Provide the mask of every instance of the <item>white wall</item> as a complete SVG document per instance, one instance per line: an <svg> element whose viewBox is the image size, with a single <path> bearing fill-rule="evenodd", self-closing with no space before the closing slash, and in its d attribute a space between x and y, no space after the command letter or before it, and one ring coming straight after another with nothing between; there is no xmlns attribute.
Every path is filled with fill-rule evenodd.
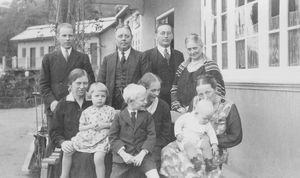
<svg viewBox="0 0 300 178"><path fill-rule="evenodd" d="M49 46L53 46L54 44L53 40L46 40L42 41L38 41L24 42L19 42L18 45L18 67L21 68L26 68L26 61L27 59L27 64L29 68L30 62L30 48L35 48L36 52L36 67L38 70L41 66L41 63L43 56L41 56L40 51L40 47L44 47L44 54L47 54L48 52ZM22 49L25 48L26 48L26 56L25 59L22 55Z"/></svg>

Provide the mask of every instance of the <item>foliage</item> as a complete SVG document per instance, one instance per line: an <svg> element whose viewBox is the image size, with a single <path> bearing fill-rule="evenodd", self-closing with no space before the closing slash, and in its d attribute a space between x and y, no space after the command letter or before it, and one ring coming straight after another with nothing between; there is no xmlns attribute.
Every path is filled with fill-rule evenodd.
<svg viewBox="0 0 300 178"><path fill-rule="evenodd" d="M27 27L35 25L47 24L49 17L47 0L13 0L9 9L7 13L3 15L0 19L0 56L7 56L9 57L17 55L17 44L16 44L9 40L14 36L25 30Z"/></svg>

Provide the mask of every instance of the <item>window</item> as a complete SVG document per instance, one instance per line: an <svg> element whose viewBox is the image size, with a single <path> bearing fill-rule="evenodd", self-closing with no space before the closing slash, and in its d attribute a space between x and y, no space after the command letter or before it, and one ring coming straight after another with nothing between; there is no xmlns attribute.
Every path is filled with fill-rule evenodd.
<svg viewBox="0 0 300 178"><path fill-rule="evenodd" d="M288 50L289 48L288 55L288 62L289 66L299 66L300 64L300 32L300 28L292 30L291 29L288 33Z"/></svg>
<svg viewBox="0 0 300 178"><path fill-rule="evenodd" d="M217 62L217 45L213 45L215 46L212 46L212 60L216 62Z"/></svg>
<svg viewBox="0 0 300 178"><path fill-rule="evenodd" d="M227 15L225 14L226 15L222 15L221 19L222 17L222 23L221 21L222 25L222 41L226 41L227 39Z"/></svg>
<svg viewBox="0 0 300 178"><path fill-rule="evenodd" d="M91 61L91 64L94 66L98 65L97 64L97 43L91 43L90 46Z"/></svg>
<svg viewBox="0 0 300 178"><path fill-rule="evenodd" d="M239 7L244 5L245 4L245 0L236 0L236 7Z"/></svg>
<svg viewBox="0 0 300 178"><path fill-rule="evenodd" d="M247 23L247 33L250 35L258 32L258 3L254 3L254 4L247 5L247 13L246 11L247 15L246 14L247 19L246 21Z"/></svg>
<svg viewBox="0 0 300 178"><path fill-rule="evenodd" d="M44 55L44 47L40 47L40 56L43 57Z"/></svg>
<svg viewBox="0 0 300 178"><path fill-rule="evenodd" d="M244 8L238 8L237 10L236 8L235 15L235 19L236 17L235 24L235 28L236 26L235 30L236 38L239 38L244 36L245 34L245 17Z"/></svg>
<svg viewBox="0 0 300 178"><path fill-rule="evenodd" d="M228 60L227 47L227 43L223 43L225 44L222 44L222 69L228 69Z"/></svg>
<svg viewBox="0 0 300 178"><path fill-rule="evenodd" d="M55 47L56 46L49 46L48 50L49 52L49 53L54 51Z"/></svg>
<svg viewBox="0 0 300 178"><path fill-rule="evenodd" d="M211 3L212 11L212 13L215 17L217 13L216 8L216 0L211 0L212 5Z"/></svg>
<svg viewBox="0 0 300 178"><path fill-rule="evenodd" d="M251 37L253 38L248 38L247 41L247 54L248 68L257 68L258 66L258 37Z"/></svg>
<svg viewBox="0 0 300 178"><path fill-rule="evenodd" d="M269 66L276 67L274 66L278 66L280 65L279 60L279 50L280 52L279 43L279 31L278 33L274 33L269 35L269 50L270 48L269 53Z"/></svg>
<svg viewBox="0 0 300 178"><path fill-rule="evenodd" d="M213 20L213 24L211 25L213 25L212 30L213 28L212 33L212 43L216 43L217 41L217 20L215 17Z"/></svg>
<svg viewBox="0 0 300 178"><path fill-rule="evenodd" d="M222 0L222 7L221 11L222 13L227 11L227 0Z"/></svg>
<svg viewBox="0 0 300 178"><path fill-rule="evenodd" d="M300 23L300 0L289 0L288 7L288 26L292 26L299 25Z"/></svg>
<svg viewBox="0 0 300 178"><path fill-rule="evenodd" d="M237 41L236 44L236 68L239 69L245 69L245 40L239 40L241 41Z"/></svg>
<svg viewBox="0 0 300 178"><path fill-rule="evenodd" d="M25 58L26 56L26 48L22 48L22 57Z"/></svg>
<svg viewBox="0 0 300 178"><path fill-rule="evenodd" d="M269 28L271 30L278 29L279 27L279 0L270 0L270 13Z"/></svg>

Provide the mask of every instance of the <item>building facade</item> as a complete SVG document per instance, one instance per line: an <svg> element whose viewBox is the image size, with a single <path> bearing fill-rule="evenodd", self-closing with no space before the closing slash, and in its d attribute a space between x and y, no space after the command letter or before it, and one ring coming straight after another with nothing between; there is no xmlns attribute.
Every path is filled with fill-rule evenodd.
<svg viewBox="0 0 300 178"><path fill-rule="evenodd" d="M239 110L242 121L244 136L242 143L236 147L230 149L230 155L227 167L231 173L228 177L295 177L299 176L300 157L298 131L300 127L299 115L300 97L300 21L299 0L200 0L189 0L185 1L175 0L145 0L141 1L131 0L114 0L113 3L127 3L132 11L138 10L140 18L140 35L135 39L141 39L139 50L143 51L155 47L155 27L158 21L168 22L174 26L174 47L182 51L187 58L184 42L185 36L192 32L200 34L205 45L204 50L208 57L217 62L224 77L228 99L235 102ZM104 3L110 3L110 1L100 0ZM134 18L129 16L128 19Z"/></svg>

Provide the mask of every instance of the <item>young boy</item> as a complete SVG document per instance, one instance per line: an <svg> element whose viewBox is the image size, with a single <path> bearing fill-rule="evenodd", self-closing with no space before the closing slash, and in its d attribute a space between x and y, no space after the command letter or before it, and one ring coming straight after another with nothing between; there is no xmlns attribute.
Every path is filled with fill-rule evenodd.
<svg viewBox="0 0 300 178"><path fill-rule="evenodd" d="M155 125L150 113L143 110L146 103L146 90L143 86L134 84L130 84L123 90L123 97L125 102L128 106L116 115L111 127L109 137L113 154L113 162L111 178L125 178L129 176L127 175L132 168L137 167L140 171L144 172L147 178L159 178L155 163L151 155L156 141Z"/></svg>

